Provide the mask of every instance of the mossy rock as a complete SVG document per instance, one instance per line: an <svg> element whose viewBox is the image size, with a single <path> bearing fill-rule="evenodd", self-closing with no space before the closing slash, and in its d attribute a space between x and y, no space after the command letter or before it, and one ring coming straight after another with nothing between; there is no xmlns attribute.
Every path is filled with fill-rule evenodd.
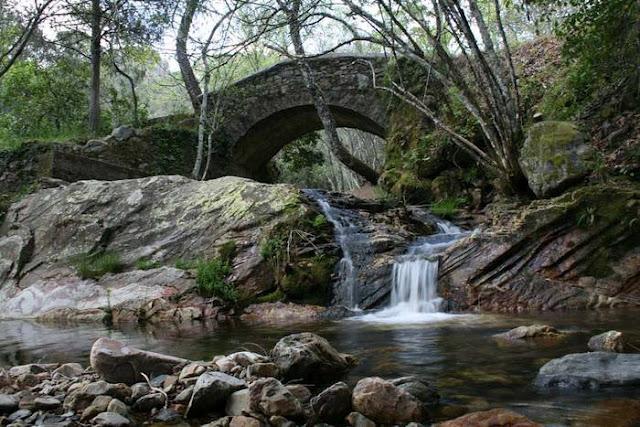
<svg viewBox="0 0 640 427"><path fill-rule="evenodd" d="M572 185L580 181L590 172L594 151L584 134L572 122L550 121L534 124L530 129L520 154L520 163L532 191L539 197L547 197L559 194Z"/></svg>

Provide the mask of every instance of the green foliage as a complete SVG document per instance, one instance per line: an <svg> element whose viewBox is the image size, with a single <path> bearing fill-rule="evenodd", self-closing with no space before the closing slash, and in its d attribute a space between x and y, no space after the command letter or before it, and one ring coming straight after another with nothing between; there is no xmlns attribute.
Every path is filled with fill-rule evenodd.
<svg viewBox="0 0 640 427"><path fill-rule="evenodd" d="M458 212L461 206L466 202L464 198L448 198L446 199L440 200L431 204L430 207L431 212L435 215L446 219L450 219L455 216Z"/></svg>
<svg viewBox="0 0 640 427"><path fill-rule="evenodd" d="M312 226L317 229L324 228L327 224L327 218L322 214L318 214L313 218L312 222Z"/></svg>
<svg viewBox="0 0 640 427"><path fill-rule="evenodd" d="M183 270L192 270L196 268L199 261L195 260L191 260L179 259L175 261L175 268Z"/></svg>
<svg viewBox="0 0 640 427"><path fill-rule="evenodd" d="M231 240L226 242L219 248L218 253L218 258L226 263L231 264L237 253L237 246L235 241Z"/></svg>
<svg viewBox="0 0 640 427"><path fill-rule="evenodd" d="M30 60L16 63L3 78L0 87L0 146L7 148L15 147L20 141L30 138L41 138L50 139L60 136L68 137L81 135L85 124L87 104L86 85L88 78L88 67L83 63L61 59L50 64L42 65Z"/></svg>
<svg viewBox="0 0 640 427"><path fill-rule="evenodd" d="M200 294L204 297L218 297L226 301L234 302L238 300L238 294L236 289L232 284L227 282L226 277L233 271L228 263L217 258L207 261L199 261L196 265L196 282Z"/></svg>
<svg viewBox="0 0 640 427"><path fill-rule="evenodd" d="M276 290L270 293L260 297L256 300L259 303L273 303L281 301L285 299L287 297L281 289L276 289Z"/></svg>
<svg viewBox="0 0 640 427"><path fill-rule="evenodd" d="M315 165L321 164L324 160L322 152L318 150L317 146L320 141L320 134L317 132L311 132L291 143L285 146L282 150L282 161L287 169L296 170L313 167Z"/></svg>
<svg viewBox="0 0 640 427"><path fill-rule="evenodd" d="M76 269L80 277L84 279L91 278L96 280L108 273L118 273L124 270L124 265L119 254L112 251L103 251L105 252L87 253L78 255L72 258L72 262Z"/></svg>
<svg viewBox="0 0 640 427"><path fill-rule="evenodd" d="M152 260L143 258L136 261L135 266L136 269L141 270L148 270L161 267L161 263L157 261Z"/></svg>

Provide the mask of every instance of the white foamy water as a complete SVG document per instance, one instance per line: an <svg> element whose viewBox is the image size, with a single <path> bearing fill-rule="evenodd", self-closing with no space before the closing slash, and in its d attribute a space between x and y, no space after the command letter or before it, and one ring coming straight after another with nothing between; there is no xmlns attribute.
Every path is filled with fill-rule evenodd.
<svg viewBox="0 0 640 427"><path fill-rule="evenodd" d="M378 312L368 314L355 318L357 320L380 323L419 323L444 321L459 316L441 312L442 299L437 294L439 260L437 256L454 242L466 234L458 227L448 222L439 220L437 224L439 232L410 247L405 255L399 258L393 266L392 275L392 288L390 306Z"/></svg>

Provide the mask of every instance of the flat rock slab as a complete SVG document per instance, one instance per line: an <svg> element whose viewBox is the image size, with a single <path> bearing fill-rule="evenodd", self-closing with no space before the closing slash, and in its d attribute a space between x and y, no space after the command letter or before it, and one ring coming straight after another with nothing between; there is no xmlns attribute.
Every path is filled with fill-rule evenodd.
<svg viewBox="0 0 640 427"><path fill-rule="evenodd" d="M105 380L112 383L123 383L131 385L144 380L143 373L150 378L163 374L171 374L175 366L189 362L188 360L162 354L140 350L129 346L119 341L103 337L97 340L92 347L90 355L91 366Z"/></svg>
<svg viewBox="0 0 640 427"><path fill-rule="evenodd" d="M541 368L535 381L536 385L540 387L564 389L595 389L603 387L626 386L635 386L640 385L640 354L622 354L606 352L569 354L561 358L551 360Z"/></svg>

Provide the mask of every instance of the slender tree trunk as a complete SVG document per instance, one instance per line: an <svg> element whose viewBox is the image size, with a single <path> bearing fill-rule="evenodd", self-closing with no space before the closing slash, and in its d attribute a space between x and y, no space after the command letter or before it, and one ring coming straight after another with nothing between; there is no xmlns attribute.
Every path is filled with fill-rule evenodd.
<svg viewBox="0 0 640 427"><path fill-rule="evenodd" d="M289 32L294 48L298 65L304 79L307 88L314 102L315 108L324 128L331 151L335 154L339 161L352 170L374 185L378 182L379 174L366 164L351 154L344 146L341 142L337 130L337 125L328 105L325 100L322 91L315 80L312 70L307 60L305 60L305 52L300 34L301 30L301 25L299 17L300 0L293 0L288 6L283 0L279 0L279 4L286 12L288 19Z"/></svg>
<svg viewBox="0 0 640 427"><path fill-rule="evenodd" d="M187 51L187 43L193 18L195 14L198 4L198 0L186 0L184 13L181 19L177 34L176 43L176 59L178 63L185 86L195 113L197 114L200 110L202 91L193 70Z"/></svg>
<svg viewBox="0 0 640 427"><path fill-rule="evenodd" d="M124 77L128 82L130 87L132 99L133 107L133 126L136 127L140 126L139 113L139 102L137 94L135 82L133 78L121 68L117 64L115 60L113 60L113 64L116 71Z"/></svg>
<svg viewBox="0 0 640 427"><path fill-rule="evenodd" d="M89 112L88 123L89 131L93 136L99 131L100 125L100 82L101 60L102 51L101 50L102 28L102 13L100 0L92 0L91 31L91 45L90 49L91 71L91 80L89 106Z"/></svg>

